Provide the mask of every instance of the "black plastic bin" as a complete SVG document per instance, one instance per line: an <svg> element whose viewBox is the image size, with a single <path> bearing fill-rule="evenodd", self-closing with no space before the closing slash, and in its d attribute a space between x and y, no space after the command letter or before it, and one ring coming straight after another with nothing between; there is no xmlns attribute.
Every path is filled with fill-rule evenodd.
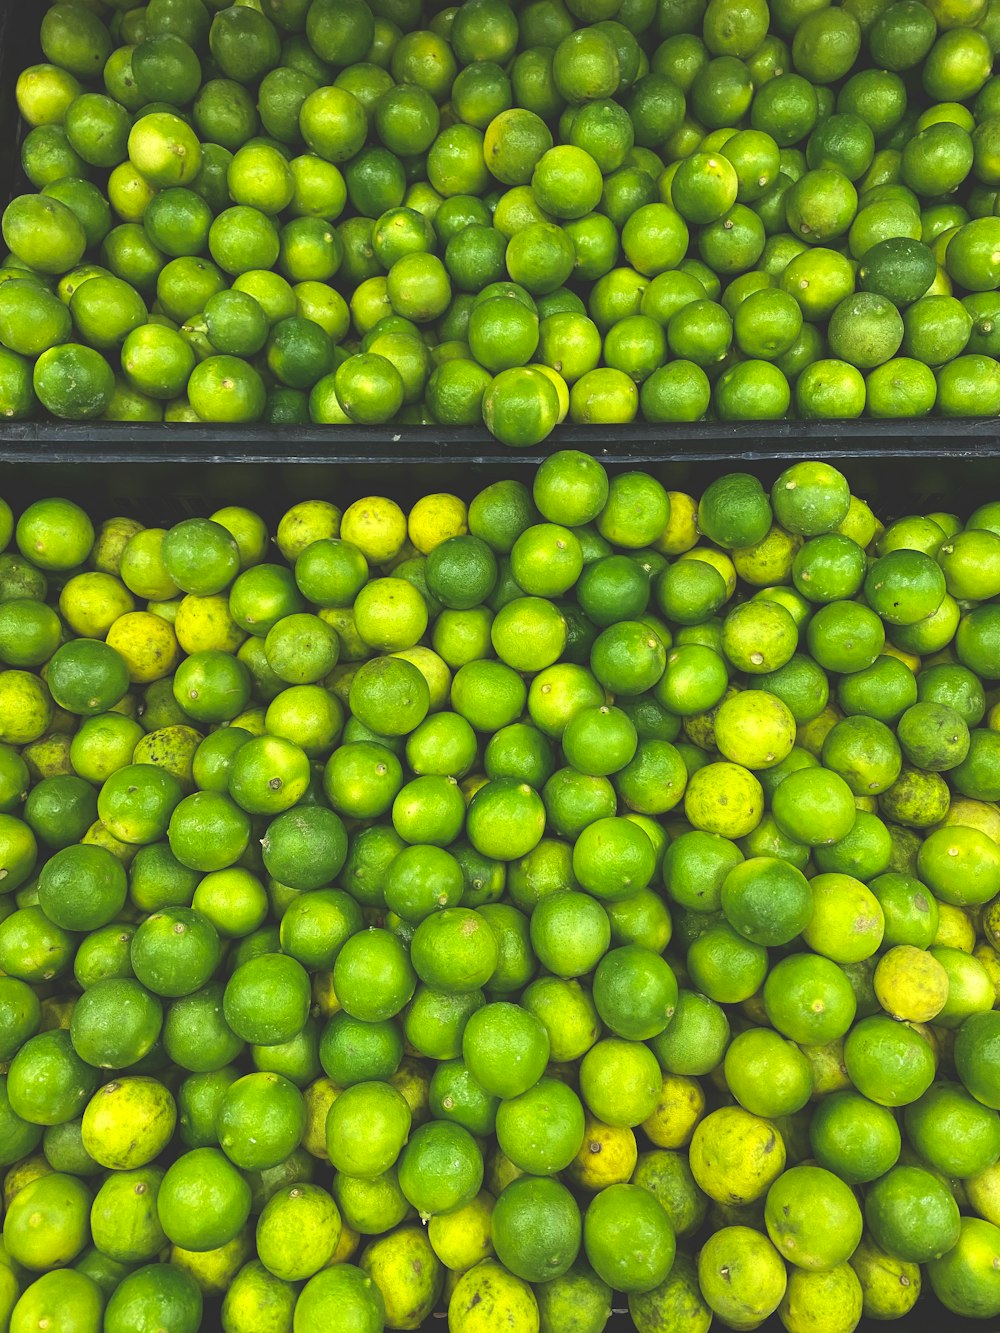
<svg viewBox="0 0 1000 1333"><path fill-rule="evenodd" d="M250 504L274 521L293 498L329 498L343 506L366 494L390 494L405 502L431 491L452 490L468 498L492 480L517 475L529 482L538 456L502 451L486 438L459 435L452 441L429 431L354 431L338 433L336 451L321 441L319 432L207 431L186 426L167 430L127 427L112 431L40 426L0 428L0 494L17 509L38 496L64 494L81 502L97 515L132 514L151 525L168 523L186 514L207 514L222 501ZM768 486L789 459L822 456L841 468L856 491L884 517L937 509L967 514L985 499L1000 494L1000 436L992 422L989 430L942 433L907 440L900 434L797 438L792 424L771 436L740 430L724 433L713 427L668 442L650 430L631 430L613 438L582 430L567 431L556 443L594 452L613 471L642 467L671 487L699 493L712 477L726 471L750 470ZM940 1307L927 1288L915 1312L895 1325L862 1320L860 1333L893 1327L911 1333L1000 1333L1000 1319L980 1322L957 1317ZM623 1299L619 1296L606 1333L635 1333ZM443 1310L427 1321L423 1333L446 1333ZM218 1310L208 1305L203 1324L204 1333L218 1329ZM763 1333L784 1333L776 1316L761 1326Z"/></svg>
<svg viewBox="0 0 1000 1333"><path fill-rule="evenodd" d="M263 495L274 493L275 469L295 464L330 464L360 480L369 477L400 494L421 484L413 468L434 464L440 485L470 487L469 469L475 465L480 484L493 476L525 472L544 450L506 450L482 428L387 427L247 427L98 423L82 425L42 420L24 423L0 423L0 463L45 465L146 463L159 471L142 473L159 487L171 466L198 470L195 494L203 494L205 465L224 463L266 467L250 484ZM611 431L562 425L550 437L544 448L581 447L618 466L646 466L679 463L727 465L735 459L757 460L804 457L940 459L944 457L985 460L1000 453L1000 424L994 418L930 419L892 421L725 423L659 426L634 425ZM43 2L0 0L0 208L13 196L31 188L21 173L19 154L21 132L15 98L16 76L28 65L42 59L38 32ZM290 494L313 486L320 475L306 466L296 480L281 474ZM903 483L912 470L890 468Z"/></svg>
<svg viewBox="0 0 1000 1333"><path fill-rule="evenodd" d="M365 494L391 494L406 502L430 491L451 490L469 497L490 481L509 475L529 480L538 458L491 448L489 440L460 435L453 441L428 432L343 431L335 452L312 431L272 437L267 431L206 432L188 427L154 431L152 440L133 427L107 432L39 426L0 431L0 490L16 509L39 495L67 494L101 516L130 512L149 524L162 524L188 514L207 514L222 501L250 503L273 521L294 498L323 497L344 505ZM586 431L568 431L557 443L595 452L614 471L643 467L673 488L699 492L712 477L724 471L748 470L769 484L789 459L823 456L845 471L854 489L886 517L919 510L944 509L966 514L988 497L1000 494L1000 436L993 430L906 440L900 435L795 439L792 427L768 437L748 432L695 431L675 442L638 429L613 438ZM959 1319L926 1295L913 1315L895 1325L904 1333L999 1333L1000 1322ZM606 1333L635 1333L620 1297ZM447 1325L442 1311L426 1322L425 1333L444 1333ZM206 1333L218 1328L218 1311L208 1306L203 1326ZM784 1333L776 1316L762 1325L763 1333ZM860 1333L875 1333L887 1325L863 1319Z"/></svg>
<svg viewBox="0 0 1000 1333"><path fill-rule="evenodd" d="M188 514L206 514L223 502L250 504L273 520L294 499L323 497L344 505L366 494L386 494L410 503L426 492L451 490L466 497L503 476L529 479L541 455L557 448L578 448L597 456L613 473L639 467L675 489L701 490L716 474L737 470L753 471L768 486L787 461L822 457L842 469L855 489L884 517L920 509L944 509L966 514L988 496L1000 494L1000 421L979 418L953 420L745 423L705 423L665 427L638 425L612 431L566 425L557 429L543 450L506 450L483 429L416 427L312 427L290 428L55 422L0 423L0 494L18 510L35 498L56 494L70 496L100 518L124 512L160 526ZM18 162L19 135L14 91L18 71L42 57L36 39L42 4L0 0L0 206L26 187ZM1000 1333L1000 1321L959 1320L927 1295L913 1315L896 1325L907 1333L938 1328L953 1333ZM634 1327L619 1296L607 1333L631 1333ZM442 1311L426 1322L429 1333L439 1333L447 1327ZM217 1311L208 1306L203 1329L217 1327ZM863 1319L862 1333L873 1333L886 1325ZM781 1333L776 1316L762 1326L766 1333Z"/></svg>

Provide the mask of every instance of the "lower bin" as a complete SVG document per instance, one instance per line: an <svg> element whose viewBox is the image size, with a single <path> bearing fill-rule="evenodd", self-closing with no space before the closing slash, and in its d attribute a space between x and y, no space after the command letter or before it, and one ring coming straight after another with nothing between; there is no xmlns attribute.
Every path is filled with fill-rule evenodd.
<svg viewBox="0 0 1000 1333"><path fill-rule="evenodd" d="M78 502L97 518L131 514L148 525L165 526L187 515L206 515L224 502L253 506L273 524L288 505L298 499L325 498L343 507L366 494L386 494L407 506L426 493L449 490L468 498L492 481L516 476L529 484L540 456L503 449L482 432L438 432L426 429L304 430L271 435L267 430L180 426L161 429L144 427L38 425L0 426L0 494L17 510L37 498L60 494ZM642 468L671 488L699 493L711 479L725 472L748 471L768 486L789 462L820 457L844 471L854 492L870 503L884 521L907 513L943 510L965 515L988 498L1000 496L1000 432L994 422L920 423L917 431L905 423L859 423L818 431L812 423L769 423L766 432L758 425L685 427L669 438L658 428L631 428L612 434L574 427L556 436L556 446L585 449L614 472ZM1000 1324L957 1318L926 1293L914 1313L895 1326L905 1333L944 1328L951 1333L992 1333ZM617 1296L607 1333L635 1333L624 1298ZM443 1309L427 1320L423 1333L447 1333ZM218 1310L207 1304L203 1325L205 1331L218 1327ZM763 1333L783 1333L776 1315L762 1325ZM863 1319L860 1333L875 1333L886 1325Z"/></svg>

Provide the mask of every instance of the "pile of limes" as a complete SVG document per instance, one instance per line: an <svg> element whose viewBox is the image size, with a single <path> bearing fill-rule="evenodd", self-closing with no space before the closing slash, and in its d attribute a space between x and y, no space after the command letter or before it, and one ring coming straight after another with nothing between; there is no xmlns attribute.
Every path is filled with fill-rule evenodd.
<svg viewBox="0 0 1000 1333"><path fill-rule="evenodd" d="M1000 500L963 518L942 511L881 522L828 463L795 463L767 490L746 472L717 477L697 499L637 470L610 476L590 455L561 451L524 483L499 480L472 498L427 494L406 513L389 498L296 502L270 532L260 515L235 505L161 529L116 516L99 526L66 498L1 509L0 688L0 1165L4 1166L0 1328L88 1333L368 1333L415 1328L446 1306L451 1333L601 1333L621 1292L638 1333L705 1333L712 1321L748 1330L776 1311L789 1333L850 1333L861 1317L902 1318L927 1284L950 1312L997 1320L1000 1302Z"/></svg>
<svg viewBox="0 0 1000 1333"><path fill-rule="evenodd" d="M468 0L456 6L392 0L56 0L40 21L43 58L17 80L27 192L9 203L1 223L8 254L0 273L0 418L235 423L485 425L505 445L536 446L563 420L606 427L646 421L902 418L1000 415L1000 77L991 74L1000 39L999 0L564 0Z"/></svg>

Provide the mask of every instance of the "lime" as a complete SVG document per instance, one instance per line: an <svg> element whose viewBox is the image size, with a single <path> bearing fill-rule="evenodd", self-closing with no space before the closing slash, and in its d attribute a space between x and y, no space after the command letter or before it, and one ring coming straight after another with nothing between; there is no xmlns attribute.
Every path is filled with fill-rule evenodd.
<svg viewBox="0 0 1000 1333"><path fill-rule="evenodd" d="M872 1186L866 1198L866 1220L875 1240L890 1253L912 1262L924 1262L950 1249L958 1239L959 1229L958 1209L947 1187L926 1169L913 1165L901 1165L895 1167ZM926 1222L917 1232L913 1228L910 1211L915 1205Z"/></svg>
<svg viewBox="0 0 1000 1333"><path fill-rule="evenodd" d="M312 151L330 163L338 164L351 159L363 144L367 133L367 118L360 102L347 90L336 86L318 88L305 98L300 111L300 127L303 139Z"/></svg>
<svg viewBox="0 0 1000 1333"><path fill-rule="evenodd" d="M11 1063L7 1086L7 1093L12 1111L23 1120L40 1125L61 1124L73 1119L97 1088L95 1076L75 1047L69 1034L63 1030L57 1029L28 1038Z"/></svg>
<svg viewBox="0 0 1000 1333"><path fill-rule="evenodd" d="M399 1183L404 1196L421 1212L429 1216L450 1211L462 1207L476 1197L482 1184L483 1164L479 1149L471 1135L460 1126L443 1121L433 1121L420 1127L412 1134L401 1155L399 1165ZM444 1163L448 1163L447 1175L442 1169Z"/></svg>
<svg viewBox="0 0 1000 1333"><path fill-rule="evenodd" d="M832 1171L852 1185L876 1179L894 1166L900 1152L900 1136L898 1127L890 1112L852 1092L835 1093L822 1101L810 1125L810 1141L820 1165Z"/></svg>
<svg viewBox="0 0 1000 1333"><path fill-rule="evenodd" d="M588 29L570 33L561 39L556 47L552 68L552 74L556 87L563 98L574 104L612 96L618 89L620 77L620 66L616 50L610 38L600 30Z"/></svg>
<svg viewBox="0 0 1000 1333"><path fill-rule="evenodd" d="M600 1278L618 1290L640 1293L651 1290L664 1280L673 1263L675 1250L674 1236L666 1212L656 1198L640 1186L615 1183L598 1193L588 1207L584 1220L584 1247L589 1261Z"/></svg>
<svg viewBox="0 0 1000 1333"><path fill-rule="evenodd" d="M494 1320L504 1320L515 1326L520 1322L527 1328L533 1328L538 1319L538 1306L531 1288L527 1283L515 1277L494 1259L486 1259L462 1274L456 1284L449 1303L449 1320L464 1333L486 1333L495 1325Z"/></svg>
<svg viewBox="0 0 1000 1333"><path fill-rule="evenodd" d="M612 935L607 914L601 904L588 895L572 895L565 891L557 891L546 895L531 914L531 945L540 961L555 975L567 978L584 975L591 971L607 950Z"/></svg>
<svg viewBox="0 0 1000 1333"><path fill-rule="evenodd" d="M43 195L22 195L12 201L4 211L2 221L3 237L11 254L38 273L62 274L73 268L80 262L87 243L85 230L75 213L58 199Z"/></svg>
<svg viewBox="0 0 1000 1333"><path fill-rule="evenodd" d="M497 1002L480 1008L469 1020L462 1039L463 1055L470 1072L489 1094L507 1098L519 1096L535 1084L543 1071L548 1057L549 1045L546 1030L533 1015L510 1003Z"/></svg>
<svg viewBox="0 0 1000 1333"><path fill-rule="evenodd" d="M733 473L710 484L703 494L698 506L698 526L709 539L726 548L749 546L761 540L768 531L771 521L770 505L759 481L749 474Z"/></svg>
<svg viewBox="0 0 1000 1333"><path fill-rule="evenodd" d="M729 211L738 198L739 180L735 167L726 156L697 151L680 162L671 184L671 198L677 210L686 221L697 224L712 223Z"/></svg>
<svg viewBox="0 0 1000 1333"><path fill-rule="evenodd" d="M892 1106L906 1104L917 1099L929 1085L933 1076L933 1056L925 1040L918 1032L895 1023L887 1017L876 1016L863 1019L853 1028L845 1044L845 1060L853 1081L862 1093L880 1104Z"/></svg>
<svg viewBox="0 0 1000 1333"><path fill-rule="evenodd" d="M115 1288L106 1308L105 1316L109 1329L121 1333L143 1320L172 1320L183 1333L197 1329L201 1319L203 1303L201 1290L193 1277L177 1265L150 1263L127 1274Z"/></svg>
<svg viewBox="0 0 1000 1333"><path fill-rule="evenodd" d="M768 24L768 17L765 7L750 0L734 9L728 8L722 0L711 0L705 12L703 26L706 45L715 54L727 54L744 58L751 55L766 35Z"/></svg>
<svg viewBox="0 0 1000 1333"><path fill-rule="evenodd" d="M334 985L342 1006L351 1017L369 1022L384 1021L400 1011L412 996L416 979L403 947L397 939L385 931L372 928L351 936L339 950L334 969ZM365 981L373 967L378 969L378 986Z"/></svg>
<svg viewBox="0 0 1000 1333"><path fill-rule="evenodd" d="M672 1017L677 1001L676 981L668 965L653 952L636 945L625 945L606 954L597 967L594 977L594 1000L599 1013L606 1026L618 1036L636 1040L645 1040L659 1035ZM642 1003L637 1005L633 997L642 994Z"/></svg>
<svg viewBox="0 0 1000 1333"><path fill-rule="evenodd" d="M754 857L735 866L722 882L721 905L727 920L742 935L753 942L769 946L788 943L808 925L812 912L812 897L804 876L793 866L777 858Z"/></svg>
<svg viewBox="0 0 1000 1333"><path fill-rule="evenodd" d="M977 1173L992 1161L992 1138L995 1127L995 1116L962 1089L953 1085L943 1084L931 1089L905 1111L906 1133L920 1155L930 1167L960 1178Z"/></svg>
<svg viewBox="0 0 1000 1333"><path fill-rule="evenodd" d="M695 1126L690 1149L690 1166L695 1179L701 1189L718 1202L748 1203L762 1198L783 1170L785 1162L784 1143L774 1126L739 1107L727 1107L710 1113Z"/></svg>
<svg viewBox="0 0 1000 1333"><path fill-rule="evenodd" d="M15 1328L37 1322L62 1318L67 1309L72 1310L72 1316L92 1328L96 1328L101 1318L103 1295L96 1281L87 1273L70 1269L63 1272L45 1273L25 1288L17 1304L12 1304L11 1317Z"/></svg>
<svg viewBox="0 0 1000 1333"><path fill-rule="evenodd" d="M799 1165L791 1168L769 1189L765 1205L765 1221L770 1238L782 1255L798 1267L813 1270L829 1269L849 1258L861 1237L863 1222L861 1210L850 1187L831 1172L817 1166Z"/></svg>
<svg viewBox="0 0 1000 1333"><path fill-rule="evenodd" d="M310 1001L308 978L303 968L293 959L277 954L263 954L245 961L234 971L225 988L224 1007L226 1021L237 1035L258 1045L277 1045L290 1040L301 1030L307 1017Z"/></svg>
<svg viewBox="0 0 1000 1333"><path fill-rule="evenodd" d="M55 1172L37 1178L24 1186L12 1200L4 1221L4 1241L8 1254L13 1261L33 1271L44 1270L49 1264L66 1265L72 1262L84 1247L87 1237L90 1194L83 1182L72 1176Z"/></svg>
<svg viewBox="0 0 1000 1333"><path fill-rule="evenodd" d="M843 971L828 959L807 954L793 954L779 962L769 975L764 990L765 1010L776 1028L791 1039L810 1045L819 1045L842 1036L850 1025L855 1013L855 999Z"/></svg>
<svg viewBox="0 0 1000 1333"><path fill-rule="evenodd" d="M334 1167L348 1174L370 1178L380 1174L393 1165L409 1133L410 1121L409 1109L401 1094L388 1084L374 1083L357 1083L342 1093L331 1108L327 1121L327 1142Z"/></svg>
<svg viewBox="0 0 1000 1333"><path fill-rule="evenodd" d="M736 1035L727 1050L724 1065L727 1085L741 1106L755 1114L772 1116L793 1113L804 1105L812 1092L813 1078L807 1061L793 1044L766 1029L758 1029Z"/></svg>
<svg viewBox="0 0 1000 1333"><path fill-rule="evenodd" d="M787 1277L781 1256L766 1236L747 1227L736 1225L722 1228L712 1236L698 1256L698 1283L710 1309L732 1324L758 1324L777 1308L785 1292Z"/></svg>
<svg viewBox="0 0 1000 1333"><path fill-rule="evenodd" d="M995 1244L995 1225L978 1218L963 1218L957 1243L949 1253L932 1261L928 1266L932 1288L937 1296L948 1309L978 1317L988 1317L997 1304L997 1296L989 1269L989 1256Z"/></svg>
<svg viewBox="0 0 1000 1333"><path fill-rule="evenodd" d="M519 1277L534 1281L549 1281L563 1275L575 1260L581 1243L582 1227L579 1211L567 1188L555 1181L522 1177L506 1187L497 1199L492 1218L492 1235L498 1256L508 1269Z"/></svg>

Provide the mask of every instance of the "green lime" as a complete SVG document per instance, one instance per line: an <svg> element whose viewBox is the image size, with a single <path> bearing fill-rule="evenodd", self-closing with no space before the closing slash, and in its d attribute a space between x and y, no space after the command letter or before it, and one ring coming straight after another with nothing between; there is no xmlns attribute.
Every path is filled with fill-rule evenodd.
<svg viewBox="0 0 1000 1333"><path fill-rule="evenodd" d="M260 1045L276 1045L292 1039L304 1027L311 999L307 974L297 961L278 954L263 954L240 964L225 987L224 1010L227 1023L238 1036Z"/></svg>
<svg viewBox="0 0 1000 1333"><path fill-rule="evenodd" d="M931 1083L933 1076L933 1056L923 1037L917 1032L883 1016L864 1018L852 1029L845 1043L845 1061L852 1080L861 1093L881 1105L892 1106L904 1105L916 1100Z"/></svg>
<svg viewBox="0 0 1000 1333"><path fill-rule="evenodd" d="M419 1127L411 1136L401 1154L399 1164L399 1184L404 1195L422 1214L431 1215L450 1212L470 1202L480 1190L483 1177L483 1162L479 1148L470 1134L460 1126L443 1121L433 1121ZM450 1164L446 1172L443 1168L445 1163Z"/></svg>
<svg viewBox="0 0 1000 1333"><path fill-rule="evenodd" d="M781 1256L765 1235L746 1227L736 1225L723 1228L714 1234L698 1256L698 1282L711 1311L717 1311L729 1322L760 1322L777 1307L786 1288L787 1278Z"/></svg>
<svg viewBox="0 0 1000 1333"><path fill-rule="evenodd" d="M768 946L788 943L808 925L812 912L812 898L807 882L801 872L787 862L771 857L753 857L733 867L722 883L721 904L724 915L735 930L751 941Z"/></svg>
<svg viewBox="0 0 1000 1333"><path fill-rule="evenodd" d="M568 1271L579 1251L582 1234L582 1221L576 1203L566 1187L558 1182L526 1176L511 1182L498 1197L492 1218L492 1234L498 1257L511 1272L524 1279L538 1282L556 1279ZM582 1110L580 1129L582 1138Z"/></svg>
<svg viewBox="0 0 1000 1333"><path fill-rule="evenodd" d="M303 1288L295 1308L299 1311L300 1321L310 1320L320 1324L335 1318L353 1333L376 1333L380 1324L384 1324L384 1301L376 1284L358 1268L345 1262L322 1270L309 1279Z"/></svg>
<svg viewBox="0 0 1000 1333"><path fill-rule="evenodd" d="M338 954L334 969L334 984L345 1011L355 1018L370 1022L381 1022L399 1012L412 996L416 978L402 946L396 938L385 931L372 929L354 935L347 940ZM378 985L371 984L370 976L379 976Z"/></svg>
<svg viewBox="0 0 1000 1333"><path fill-rule="evenodd" d="M182 1269L170 1264L149 1263L126 1275L115 1288L106 1308L105 1317L109 1330L120 1333L144 1320L162 1321L168 1319L185 1333L198 1329L202 1311L202 1294L193 1277Z"/></svg>
<svg viewBox="0 0 1000 1333"><path fill-rule="evenodd" d="M665 1279L674 1261L675 1243L673 1232L665 1210L654 1196L640 1186L628 1184L612 1184L595 1196L584 1217L584 1246L588 1260L601 1280L619 1290L640 1293L651 1290Z"/></svg>
<svg viewBox="0 0 1000 1333"><path fill-rule="evenodd" d="M4 1223L4 1243L11 1260L34 1271L45 1269L48 1264L68 1265L77 1257L87 1241L90 1194L83 1182L73 1176L54 1172L36 1178L19 1191L10 1204Z"/></svg>
<svg viewBox="0 0 1000 1333"><path fill-rule="evenodd" d="M698 508L698 522L700 530L712 541L728 549L753 545L764 537L771 525L771 510L766 494L757 478L745 473L735 473L710 483L701 497Z"/></svg>
<svg viewBox="0 0 1000 1333"><path fill-rule="evenodd" d="M958 1238L959 1230L958 1210L949 1190L935 1175L917 1165L900 1165L895 1167L872 1186L866 1198L866 1220L875 1240L890 1253L913 1262L924 1262L950 1249ZM909 1211L918 1208L925 1222L918 1230L914 1229Z"/></svg>
<svg viewBox="0 0 1000 1333"><path fill-rule="evenodd" d="M626 945L611 951L601 960L594 974L594 1000L599 1013L606 1026L616 1035L634 1040L645 1040L658 1036L672 1017L677 1001L676 981L670 968L658 955L637 945ZM635 997L641 995L641 1003Z"/></svg>
<svg viewBox="0 0 1000 1333"><path fill-rule="evenodd" d="M727 1085L741 1106L755 1114L772 1116L793 1113L804 1105L812 1090L812 1073L807 1060L794 1045L768 1029L755 1029L737 1035L730 1044L725 1055L724 1069Z"/></svg>
<svg viewBox="0 0 1000 1333"><path fill-rule="evenodd" d="M811 1270L824 1270L846 1261L860 1240L863 1224L861 1209L850 1187L831 1172L817 1166L799 1165L789 1169L771 1186L765 1204L765 1221L770 1239L786 1259L793 1255L795 1266Z"/></svg>

